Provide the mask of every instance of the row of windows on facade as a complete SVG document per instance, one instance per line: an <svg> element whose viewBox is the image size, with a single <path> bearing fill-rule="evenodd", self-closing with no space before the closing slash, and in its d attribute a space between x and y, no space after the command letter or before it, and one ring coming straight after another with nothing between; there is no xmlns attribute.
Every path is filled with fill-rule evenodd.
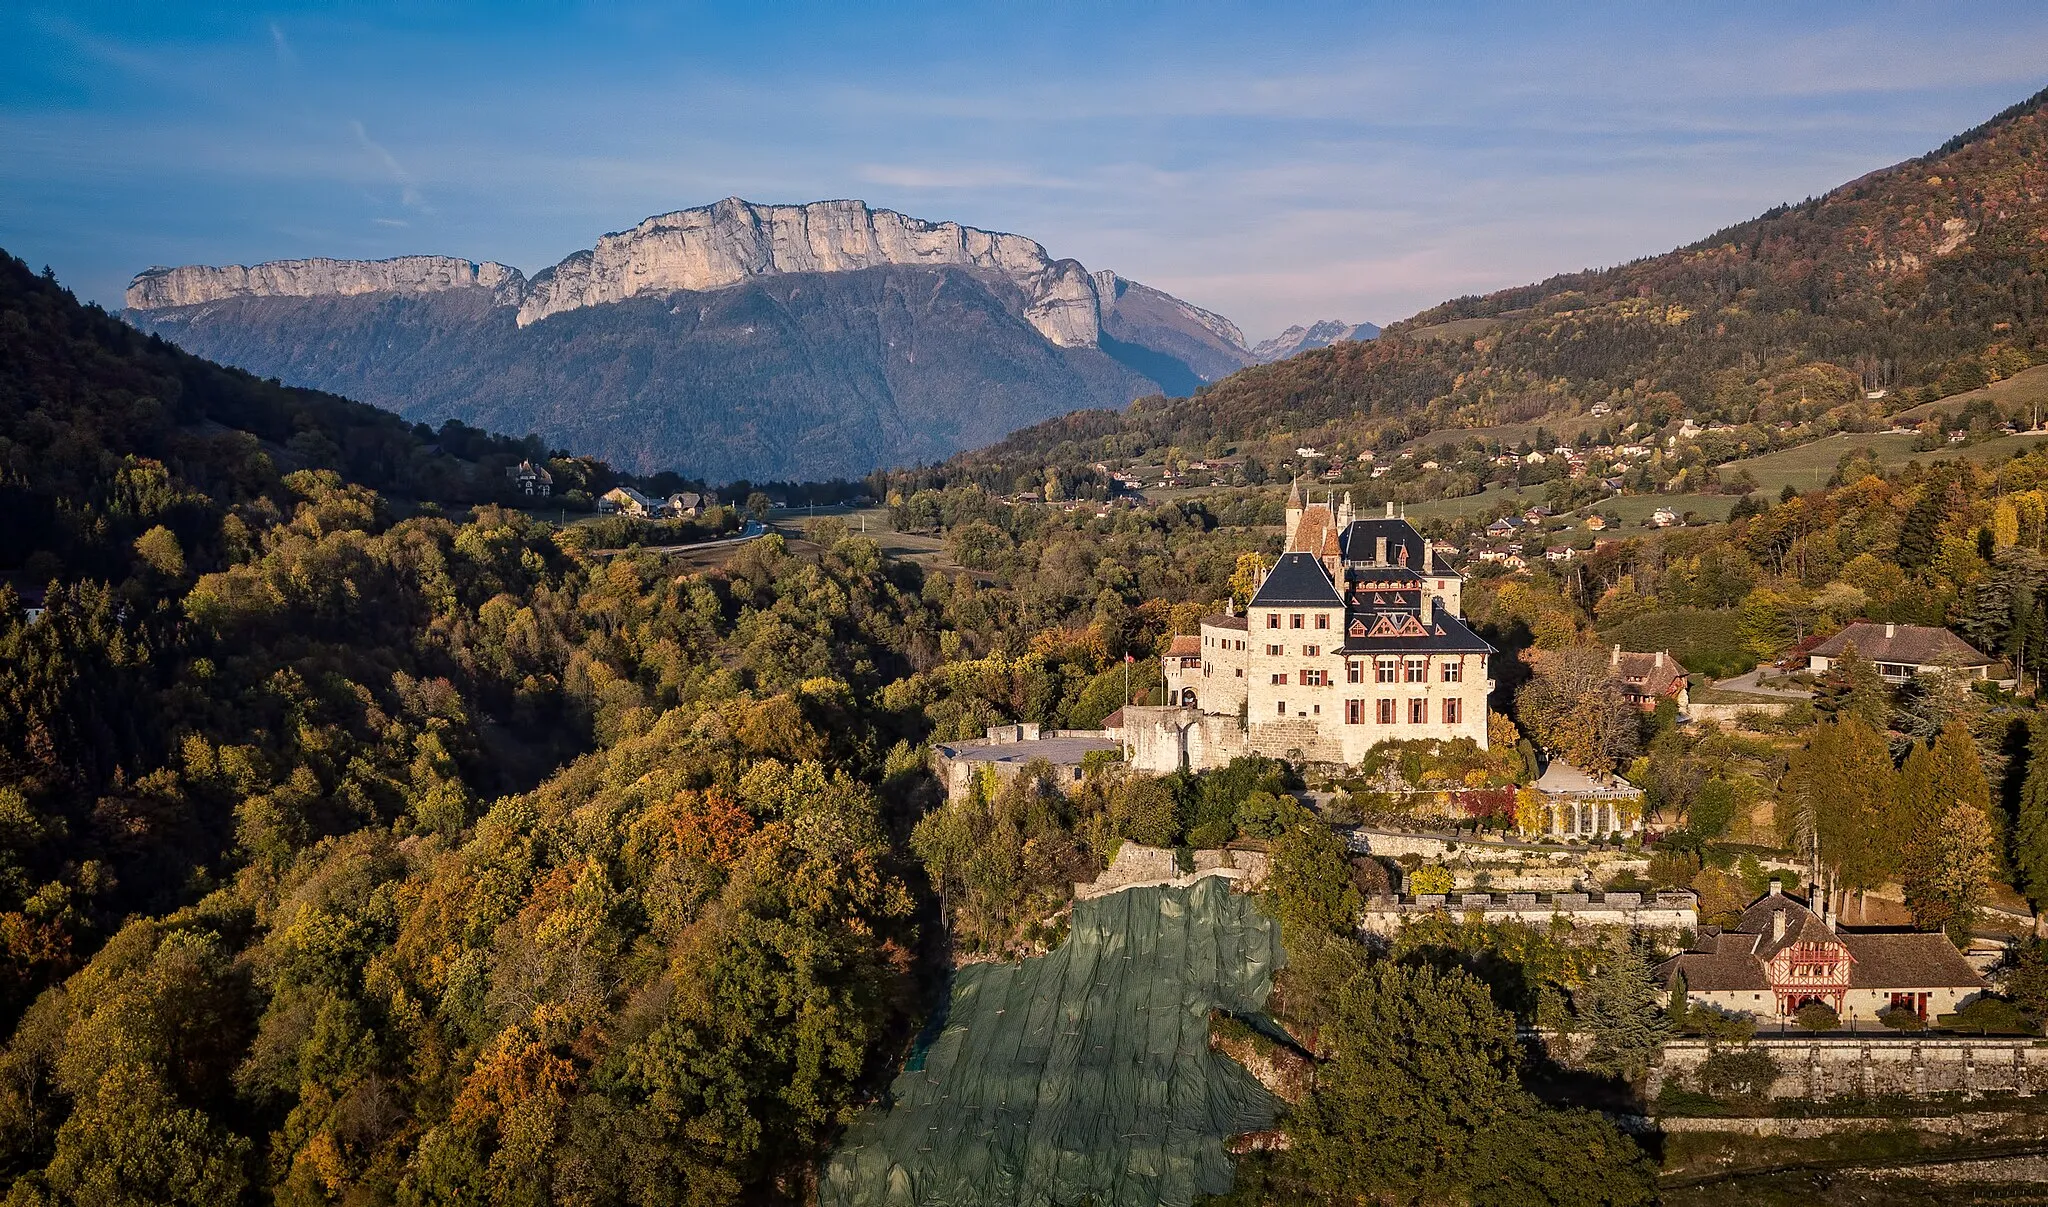
<svg viewBox="0 0 2048 1207"><path fill-rule="evenodd" d="M1425 658L1380 658L1373 662L1373 683L1425 683L1429 681L1429 660ZM1335 683L1330 671L1319 669L1305 669L1299 672L1296 681L1305 686L1327 686ZM1446 683L1462 683L1462 659L1452 658L1440 663L1439 680ZM1365 662L1351 659L1346 664L1346 682L1354 684L1365 682ZM1271 673L1270 683L1285 686L1289 681L1289 672ZM1316 646L1302 646L1301 652L1304 657L1317 657L1320 652ZM1279 646L1267 646L1268 656L1282 656L1285 650Z"/></svg>
<svg viewBox="0 0 2048 1207"><path fill-rule="evenodd" d="M1374 701L1355 699L1345 701L1345 720L1347 724L1367 724L1368 705L1372 706L1372 723L1383 725L1396 725L1399 701L1393 698L1381 698ZM1429 724L1429 700L1425 698L1410 698L1407 702L1407 722L1411 724ZM1463 719L1463 701L1459 699L1443 699L1441 703L1441 723L1448 725L1461 724ZM1276 706L1277 715L1284 717L1289 713L1286 701L1277 701ZM1313 715L1321 715L1321 704L1314 704L1312 708Z"/></svg>

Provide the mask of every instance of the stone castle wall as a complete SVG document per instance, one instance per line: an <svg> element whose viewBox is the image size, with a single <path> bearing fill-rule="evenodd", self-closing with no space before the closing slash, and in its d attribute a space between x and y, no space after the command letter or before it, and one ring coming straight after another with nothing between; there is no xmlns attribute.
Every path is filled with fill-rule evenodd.
<svg viewBox="0 0 2048 1207"><path fill-rule="evenodd" d="M1759 1036L1749 1046L1770 1053L1781 1070L1768 1095L1775 1099L1813 1099L1895 1095L1922 1097L1957 1092L1968 1098L1991 1093L2036 1094L2048 1089L2048 1048L2033 1038L1918 1037L1889 1033ZM1647 1093L1652 1100L1672 1079L1691 1087L1693 1075L1714 1050L1705 1040L1679 1039L1667 1043L1661 1063L1651 1070Z"/></svg>

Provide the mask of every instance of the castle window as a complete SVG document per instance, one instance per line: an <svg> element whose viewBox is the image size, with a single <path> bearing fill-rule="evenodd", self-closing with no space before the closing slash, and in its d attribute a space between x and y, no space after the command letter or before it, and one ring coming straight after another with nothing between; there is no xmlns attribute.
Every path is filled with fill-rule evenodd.
<svg viewBox="0 0 2048 1207"><path fill-rule="evenodd" d="M1300 672L1300 684L1307 686L1327 686L1326 672L1319 669L1306 669Z"/></svg>
<svg viewBox="0 0 2048 1207"><path fill-rule="evenodd" d="M1427 682L1427 659L1411 658L1406 660L1405 669L1405 681L1412 683Z"/></svg>
<svg viewBox="0 0 2048 1207"><path fill-rule="evenodd" d="M1276 612L1268 613L1268 627L1276 629L1280 627L1280 614Z"/></svg>
<svg viewBox="0 0 2048 1207"><path fill-rule="evenodd" d="M1242 640L1237 640L1235 643L1235 650L1242 651L1246 649L1246 643Z"/></svg>
<svg viewBox="0 0 2048 1207"><path fill-rule="evenodd" d="M1346 724L1364 724L1365 710L1365 701L1361 699L1346 700Z"/></svg>
<svg viewBox="0 0 2048 1207"><path fill-rule="evenodd" d="M1302 655L1306 657L1315 657L1320 655L1320 647L1315 645L1304 645L1302 648Z"/></svg>
<svg viewBox="0 0 2048 1207"><path fill-rule="evenodd" d="M1293 629L1302 629L1304 626L1304 615L1299 613L1290 614L1290 623L1289 627Z"/></svg>
<svg viewBox="0 0 2048 1207"><path fill-rule="evenodd" d="M1411 698L1408 703L1408 719L1410 724L1426 724L1428 719L1428 701L1424 698Z"/></svg>
<svg viewBox="0 0 2048 1207"><path fill-rule="evenodd" d="M1463 665L1462 658L1451 658L1444 661L1441 667L1441 678L1443 682L1450 683L1462 682L1462 673Z"/></svg>
<svg viewBox="0 0 2048 1207"><path fill-rule="evenodd" d="M1288 676L1286 672L1271 673L1269 681L1271 685L1285 685L1288 681Z"/></svg>
<svg viewBox="0 0 2048 1207"><path fill-rule="evenodd" d="M1363 664L1356 660L1347 660L1346 667L1347 682L1354 684L1363 682Z"/></svg>
<svg viewBox="0 0 2048 1207"><path fill-rule="evenodd" d="M1276 702L1276 711L1279 716L1285 717L1287 710L1287 705L1283 700Z"/></svg>
<svg viewBox="0 0 2048 1207"><path fill-rule="evenodd" d="M1268 644L1265 648L1266 656L1281 656L1284 652L1284 646L1277 644Z"/></svg>
<svg viewBox="0 0 2048 1207"><path fill-rule="evenodd" d="M1392 725L1395 720L1396 701L1391 698L1381 698L1376 701L1376 719L1378 724L1385 725Z"/></svg>
<svg viewBox="0 0 2048 1207"><path fill-rule="evenodd" d="M1392 658L1381 658L1376 660L1376 683L1391 683L1396 682L1397 660Z"/></svg>
<svg viewBox="0 0 2048 1207"><path fill-rule="evenodd" d="M1329 627L1329 616L1325 613L1318 613L1315 618L1315 623L1314 628L1326 631Z"/></svg>
<svg viewBox="0 0 2048 1207"><path fill-rule="evenodd" d="M1442 701L1442 720L1445 725L1456 725L1462 723L1462 699L1449 698Z"/></svg>

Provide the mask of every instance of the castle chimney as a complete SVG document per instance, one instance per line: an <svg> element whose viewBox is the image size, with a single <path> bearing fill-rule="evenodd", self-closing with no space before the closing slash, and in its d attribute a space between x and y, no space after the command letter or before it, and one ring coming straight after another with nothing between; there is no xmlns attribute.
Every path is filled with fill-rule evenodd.
<svg viewBox="0 0 2048 1207"><path fill-rule="evenodd" d="M1387 564L1387 538L1384 534L1376 538L1375 555L1374 561L1375 565L1383 566Z"/></svg>
<svg viewBox="0 0 2048 1207"><path fill-rule="evenodd" d="M1391 519L1396 517L1396 505L1394 501L1388 501L1386 504L1386 510L1385 517Z"/></svg>
<svg viewBox="0 0 2048 1207"><path fill-rule="evenodd" d="M1355 513L1351 494L1347 491L1344 495L1338 518L1338 527L1341 531L1347 528L1354 521Z"/></svg>
<svg viewBox="0 0 2048 1207"><path fill-rule="evenodd" d="M1778 878L1774 877L1769 880L1769 895L1774 896L1778 896L1782 894L1782 881Z"/></svg>
<svg viewBox="0 0 2048 1207"><path fill-rule="evenodd" d="M1783 941L1786 931L1786 910L1776 910L1773 915L1772 933L1774 942Z"/></svg>
<svg viewBox="0 0 2048 1207"><path fill-rule="evenodd" d="M1435 574L1434 561L1433 538L1425 538L1423 544L1423 551L1422 572L1427 575Z"/></svg>
<svg viewBox="0 0 2048 1207"><path fill-rule="evenodd" d="M1654 656L1654 664L1658 669L1662 669L1665 663L1665 652L1659 649Z"/></svg>
<svg viewBox="0 0 2048 1207"><path fill-rule="evenodd" d="M1895 623L1888 622L1885 626L1885 636L1888 641L1895 637L1897 627Z"/></svg>
<svg viewBox="0 0 2048 1207"><path fill-rule="evenodd" d="M1621 652L1621 647L1619 643L1615 643L1611 649L1610 666L1617 666Z"/></svg>
<svg viewBox="0 0 2048 1207"><path fill-rule="evenodd" d="M1426 590L1422 594L1420 618L1421 623L1425 629L1429 629L1434 623L1434 611L1435 597Z"/></svg>

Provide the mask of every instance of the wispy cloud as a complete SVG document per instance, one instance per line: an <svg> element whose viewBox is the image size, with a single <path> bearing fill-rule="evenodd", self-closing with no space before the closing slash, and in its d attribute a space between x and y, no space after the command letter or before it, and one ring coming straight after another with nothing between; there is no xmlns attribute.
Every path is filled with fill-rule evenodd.
<svg viewBox="0 0 2048 1207"><path fill-rule="evenodd" d="M376 217L371 220L374 224L387 227L402 228L410 227L410 223L405 220L385 217Z"/></svg>
<svg viewBox="0 0 2048 1207"><path fill-rule="evenodd" d="M298 62L297 54L282 27L275 21L271 21L268 25L277 62L281 67L290 68L297 66Z"/></svg>
<svg viewBox="0 0 2048 1207"><path fill-rule="evenodd" d="M392 182L398 186L400 202L408 208L430 212L412 176L390 151L370 137L361 120L352 120L349 125L358 143L389 176Z"/></svg>

